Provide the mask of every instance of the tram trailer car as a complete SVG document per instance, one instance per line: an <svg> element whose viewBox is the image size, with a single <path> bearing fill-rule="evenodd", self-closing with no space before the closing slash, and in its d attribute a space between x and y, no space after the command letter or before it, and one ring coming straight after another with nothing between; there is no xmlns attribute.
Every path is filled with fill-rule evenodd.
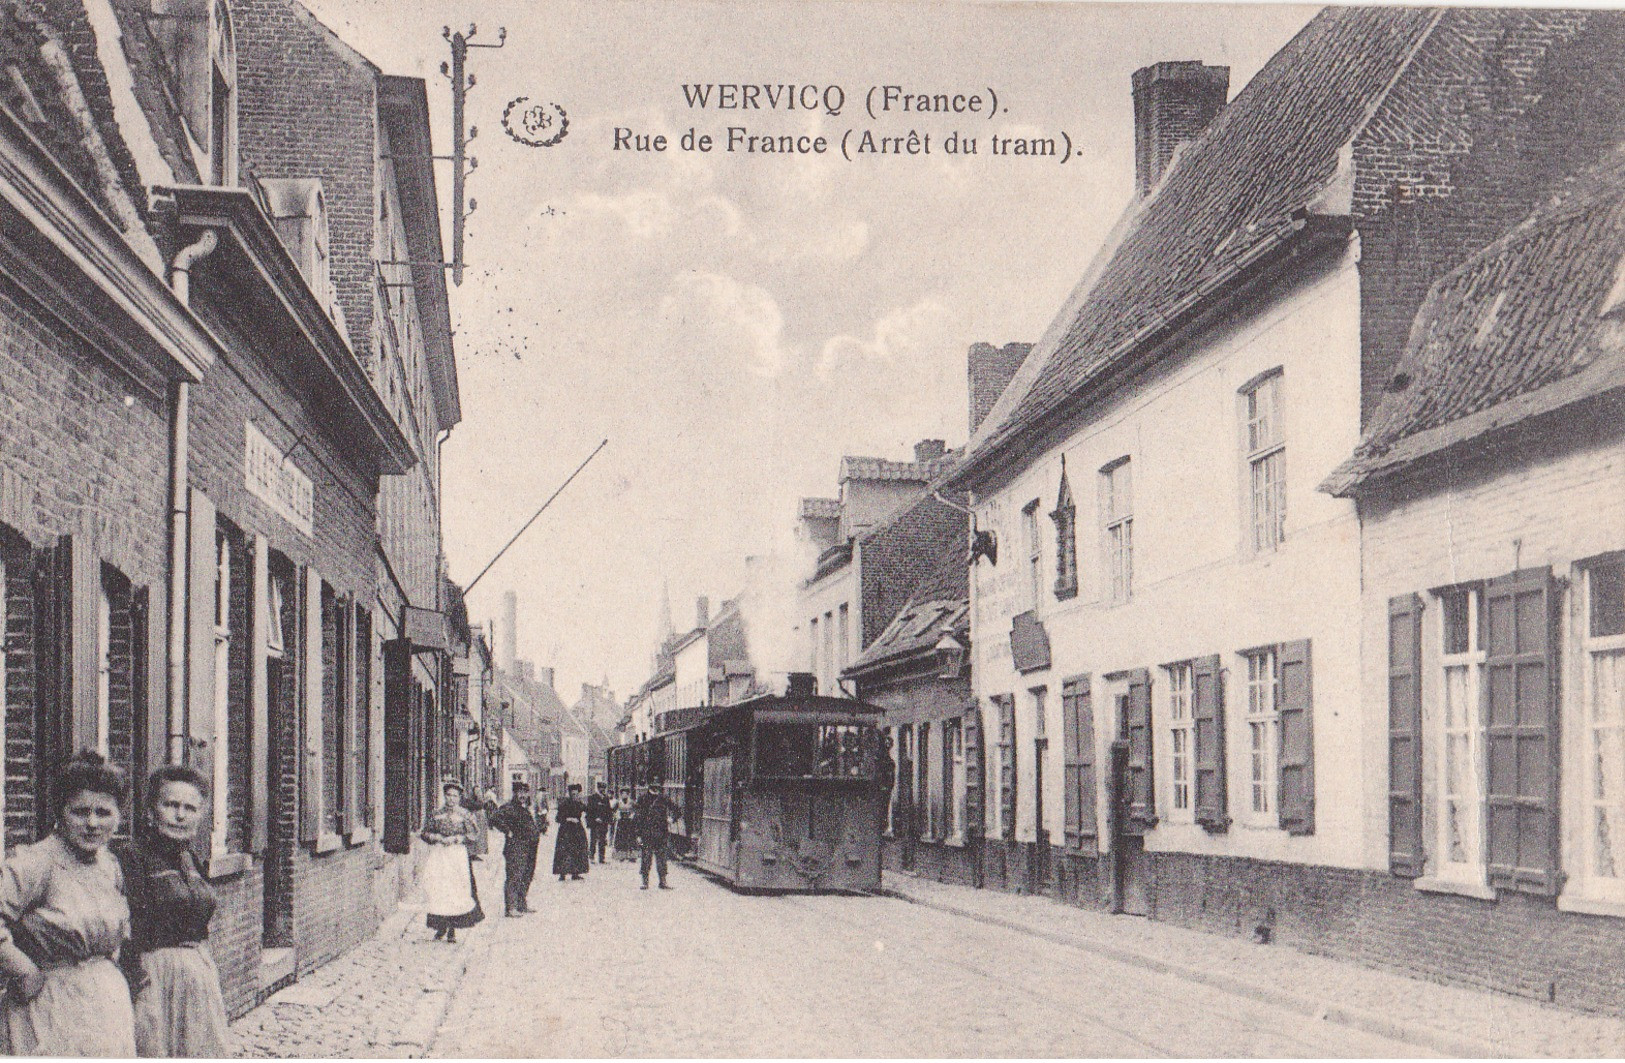
<svg viewBox="0 0 1625 1063"><path fill-rule="evenodd" d="M683 728L610 751L610 774L615 787L643 787L654 777L682 814L674 839L696 865L736 887L756 891L874 891L881 886L880 855L881 812L885 796L878 787L879 723L884 709L851 699L803 695L767 696L715 710Z"/></svg>

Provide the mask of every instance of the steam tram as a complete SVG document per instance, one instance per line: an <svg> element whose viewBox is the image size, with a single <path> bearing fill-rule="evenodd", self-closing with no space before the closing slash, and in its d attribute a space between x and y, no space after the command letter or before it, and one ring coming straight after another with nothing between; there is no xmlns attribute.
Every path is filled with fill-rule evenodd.
<svg viewBox="0 0 1625 1063"><path fill-rule="evenodd" d="M639 743L609 749L608 766L611 786L641 792L653 778L682 815L673 828L675 849L701 868L740 888L752 890L874 890L880 887L880 830L884 797L878 786L879 739L877 723L884 709L861 702L794 691L782 696L764 696L726 707L683 710L677 727Z"/></svg>

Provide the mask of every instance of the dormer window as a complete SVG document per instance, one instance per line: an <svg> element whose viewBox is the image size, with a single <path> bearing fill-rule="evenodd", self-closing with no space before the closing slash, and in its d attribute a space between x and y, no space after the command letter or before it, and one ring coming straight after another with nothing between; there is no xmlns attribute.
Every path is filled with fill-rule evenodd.
<svg viewBox="0 0 1625 1063"><path fill-rule="evenodd" d="M210 25L210 93L209 166L211 183L222 186L235 185L237 165L237 135L236 52L230 12L225 0L214 0Z"/></svg>
<svg viewBox="0 0 1625 1063"><path fill-rule="evenodd" d="M326 313L343 327L331 278L329 225L321 182L313 178L264 178L250 182L263 209L272 222L282 243L296 263L308 286Z"/></svg>
<svg viewBox="0 0 1625 1063"><path fill-rule="evenodd" d="M152 0L147 22L165 64L170 98L182 118L201 182L222 186L236 185L238 165L237 76L235 41L228 0Z"/></svg>

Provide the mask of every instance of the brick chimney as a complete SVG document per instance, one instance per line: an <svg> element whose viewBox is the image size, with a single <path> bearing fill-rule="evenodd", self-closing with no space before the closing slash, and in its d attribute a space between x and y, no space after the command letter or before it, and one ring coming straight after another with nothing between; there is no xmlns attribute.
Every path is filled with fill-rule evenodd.
<svg viewBox="0 0 1625 1063"><path fill-rule="evenodd" d="M942 457L946 451L945 441L940 439L928 439L917 442L914 448L915 462L922 464Z"/></svg>
<svg viewBox="0 0 1625 1063"><path fill-rule="evenodd" d="M696 627L702 629L707 627L709 622L709 601L707 596L698 596L696 600Z"/></svg>
<svg viewBox="0 0 1625 1063"><path fill-rule="evenodd" d="M1161 62L1136 70L1132 76L1133 101L1135 118L1136 188L1141 197L1146 196L1161 178L1179 147L1198 137L1222 110L1227 102L1229 67L1208 66L1193 60Z"/></svg>
<svg viewBox="0 0 1625 1063"><path fill-rule="evenodd" d="M971 344L968 354L969 431L973 436L1032 349L1032 343L1010 343L999 349L985 342Z"/></svg>
<svg viewBox="0 0 1625 1063"><path fill-rule="evenodd" d="M539 667L535 669L535 677L538 684L543 687L548 689L552 689L554 685L554 668L550 666L548 667Z"/></svg>

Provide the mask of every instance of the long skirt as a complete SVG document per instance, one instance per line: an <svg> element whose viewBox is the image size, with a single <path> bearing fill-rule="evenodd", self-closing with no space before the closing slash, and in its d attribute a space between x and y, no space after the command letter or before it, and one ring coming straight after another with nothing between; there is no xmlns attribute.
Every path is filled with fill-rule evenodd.
<svg viewBox="0 0 1625 1063"><path fill-rule="evenodd" d="M427 924L434 930L467 928L479 923L484 917L478 901L470 857L466 847L461 844L432 845L427 853L421 875L421 884L428 899Z"/></svg>
<svg viewBox="0 0 1625 1063"><path fill-rule="evenodd" d="M618 861L632 862L637 860L639 847L635 822L630 815L622 815L617 818L614 830L614 854Z"/></svg>
<svg viewBox="0 0 1625 1063"><path fill-rule="evenodd" d="M136 1000L134 1009L136 1046L139 1056L151 1058L218 1058L226 1055L227 1018L221 992L218 970L206 944L158 949L141 954L142 969L148 980Z"/></svg>
<svg viewBox="0 0 1625 1063"><path fill-rule="evenodd" d="M43 990L33 1001L23 1003L9 993L0 1011L0 1033L5 1041L0 1050L7 1055L75 1057L128 1057L135 1056L134 1021L127 980L110 959L98 958L46 970Z"/></svg>
<svg viewBox="0 0 1625 1063"><path fill-rule="evenodd" d="M577 820L560 823L556 842L552 870L554 875L585 875L589 869L588 842L585 830Z"/></svg>

